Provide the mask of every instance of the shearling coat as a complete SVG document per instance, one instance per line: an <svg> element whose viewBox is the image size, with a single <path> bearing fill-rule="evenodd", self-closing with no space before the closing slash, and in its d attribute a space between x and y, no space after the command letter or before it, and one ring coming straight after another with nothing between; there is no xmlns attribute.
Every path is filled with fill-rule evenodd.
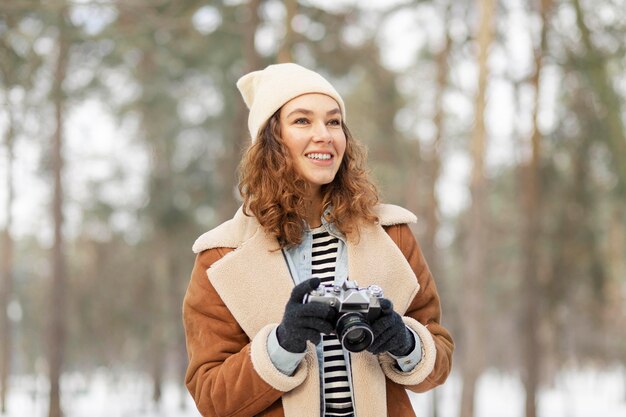
<svg viewBox="0 0 626 417"><path fill-rule="evenodd" d="M310 342L305 357L292 376L287 376L274 367L267 351L267 337L281 320L293 283L276 239L266 233L254 218L245 216L240 208L233 219L202 235L195 243L193 249L198 254L184 301L183 314L189 363L186 375L186 384L202 416L241 417L261 416L282 417L320 417L320 396L319 369L315 348ZM377 208L379 223L361 227L358 239L349 237L347 243L349 277L358 281L360 286L380 285L408 326L418 334L422 344L422 359L411 372L402 372L395 365L395 360L386 354L376 356L366 351L351 354L356 417L415 417L405 388L417 392L423 392L443 383L450 372L454 345L449 333L440 323L440 303L435 284L421 251L407 224L417 220L413 214L397 206L381 205Z"/></svg>

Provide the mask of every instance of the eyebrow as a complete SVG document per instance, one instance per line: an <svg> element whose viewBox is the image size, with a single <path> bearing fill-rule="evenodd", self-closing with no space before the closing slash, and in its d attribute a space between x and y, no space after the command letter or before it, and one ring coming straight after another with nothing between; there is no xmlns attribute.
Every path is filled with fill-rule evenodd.
<svg viewBox="0 0 626 417"><path fill-rule="evenodd" d="M313 114L313 111L306 109L301 108L297 108L289 113L286 117L289 117L296 113L301 113L307 115ZM338 114L342 113L341 112L339 108L334 108L326 113L327 115L328 116Z"/></svg>

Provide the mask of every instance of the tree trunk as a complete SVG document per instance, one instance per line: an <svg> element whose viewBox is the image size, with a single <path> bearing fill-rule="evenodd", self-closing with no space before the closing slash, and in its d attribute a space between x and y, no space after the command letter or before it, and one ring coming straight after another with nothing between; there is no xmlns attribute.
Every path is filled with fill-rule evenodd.
<svg viewBox="0 0 626 417"><path fill-rule="evenodd" d="M475 105L475 123L471 140L471 155L473 163L470 187L471 199L472 203L469 212L469 232L466 242L467 267L463 277L465 292L463 299L462 313L464 318L464 339L465 343L462 357L463 375L463 385L461 399L461 417L470 417L474 416L476 383L484 367L485 359L485 329L484 300L486 265L487 225L486 219L487 203L487 187L484 171L484 164L486 144L485 114L488 73L487 61L494 34L493 24L496 0L478 0L481 17L477 38L479 53L478 60L479 74L478 87Z"/></svg>
<svg viewBox="0 0 626 417"><path fill-rule="evenodd" d="M447 24L444 28L445 36L445 43L443 47L436 56L437 79L436 82L437 89L434 103L435 113L433 120L437 132L432 146L426 151L429 169L427 191L427 206L425 212L426 222L426 230L423 248L425 256L428 262L430 269L434 277L440 277L440 269L438 256L438 252L436 248L436 237L439 230L439 202L437 197L436 188L440 176L441 166L441 161L440 152L442 147L444 128L445 130L445 111L443 103L443 99L448 83L448 58L451 46L451 39L448 33ZM448 22L449 11L450 7L448 3L444 18L444 22Z"/></svg>
<svg viewBox="0 0 626 417"><path fill-rule="evenodd" d="M292 26L293 19L297 13L298 7L297 0L285 0L284 3L286 8L285 31L284 41L281 45L277 55L277 61L281 63L293 62L293 55L292 51L295 40L295 33Z"/></svg>
<svg viewBox="0 0 626 417"><path fill-rule="evenodd" d="M174 278L169 275L170 269L171 256L167 243L167 230L159 230L157 233L157 241L153 251L159 255L151 267L152 272L153 298L151 304L153 308L153 316L158 324L151 329L152 350L151 365L151 374L153 387L152 396L153 403L157 410L160 408L162 396L162 385L164 381L165 366L164 365L167 357L168 337L170 333L167 318L171 315L168 290L170 286L167 283Z"/></svg>
<svg viewBox="0 0 626 417"><path fill-rule="evenodd" d="M164 369L163 363L165 356L161 342L161 340L157 340L153 348L157 352L153 352L151 374L152 380L152 400L156 409L159 411L162 397L162 389ZM162 334L162 330L157 330L158 334ZM156 326L160 328L162 326Z"/></svg>
<svg viewBox="0 0 626 417"><path fill-rule="evenodd" d="M522 247L524 252L524 261L522 285L524 289L524 324L523 329L524 341L523 372L526 395L525 408L525 417L537 417L537 411L536 394L539 387L543 353L539 332L542 314L542 296L541 281L538 276L539 254L537 249L541 231L540 224L541 213L540 188L541 133L538 124L538 117L541 92L541 74L543 63L543 57L547 49L547 33L549 22L549 13L551 6L551 0L541 0L539 11L542 23L540 42L535 49L535 70L531 81L535 94L533 106L533 128L531 138L531 158L526 167L523 180L524 188L522 205L525 209L525 224Z"/></svg>
<svg viewBox="0 0 626 417"><path fill-rule="evenodd" d="M52 251L52 272L51 295L48 362L50 383L49 404L49 412L48 417L63 417L60 399L60 388L66 333L66 319L65 314L67 278L63 232L63 187L62 180L64 164L63 155L63 137L65 101L62 86L65 79L68 61L69 49L66 32L65 14L62 10L59 14L58 53L52 89L52 98L54 106L55 122L55 128L52 140L53 144L52 153L52 173L54 185L52 208L52 214L54 226L54 241Z"/></svg>
<svg viewBox="0 0 626 417"><path fill-rule="evenodd" d="M219 220L223 221L232 217L239 204L235 196L235 190L237 185L236 174L242 151L249 142L249 136L247 125L248 111L242 98L237 108L232 130L233 138L225 144L227 151L223 159L220 163L220 168L223 186L221 202L219 209ZM244 69L245 73L261 69L261 59L255 47L255 35L260 24L259 11L261 0L250 0L247 6L247 15L249 20L242 22L241 28L243 35L243 49Z"/></svg>
<svg viewBox="0 0 626 417"><path fill-rule="evenodd" d="M2 252L0 270L0 346L1 353L0 362L0 413L6 413L7 407L8 386L12 353L12 332L10 319L8 315L8 307L11 300L13 288L13 263L14 243L11 235L12 217L12 210L14 195L13 178L14 120L12 116L12 111L9 107L7 112L9 121L5 138L7 158L6 173L6 185L7 195L5 205L6 212L5 227L2 233Z"/></svg>
<svg viewBox="0 0 626 417"><path fill-rule="evenodd" d="M441 293L443 287L442 272L436 240L439 229L439 217L440 211L436 188L439 180L441 169L441 151L445 126L445 111L443 103L443 99L448 83L448 58L451 46L451 39L448 33L447 22L444 26L445 44L436 56L437 80L436 84L437 90L434 104L435 108L434 123L436 127L436 135L427 157L428 161L427 165L429 169L427 189L427 206L425 211L426 223L426 230L424 244L424 253L433 276L438 277L438 285ZM437 389L432 391L432 417L438 417ZM447 3L443 21L449 22L450 3Z"/></svg>
<svg viewBox="0 0 626 417"><path fill-rule="evenodd" d="M617 201L616 201L612 210L608 232L608 241L609 281L605 288L605 297L607 304L605 322L611 326L609 323L615 323L618 317L623 317L622 312L625 311L624 301L621 288L623 284L623 278L626 277L626 262L624 258L624 253L626 253L626 229L624 223L626 216L626 208ZM607 328L608 335L610 332Z"/></svg>

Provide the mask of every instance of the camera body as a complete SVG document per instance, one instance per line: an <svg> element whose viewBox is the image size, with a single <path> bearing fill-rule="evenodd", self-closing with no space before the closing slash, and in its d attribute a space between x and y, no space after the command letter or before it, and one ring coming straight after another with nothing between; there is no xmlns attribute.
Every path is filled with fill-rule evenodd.
<svg viewBox="0 0 626 417"><path fill-rule="evenodd" d="M315 302L329 304L336 312L335 332L344 349L353 352L360 352L370 346L375 338L369 324L381 315L380 301L383 296L383 289L375 284L364 288L358 287L357 281L346 281L340 286L325 286L321 285L304 297L303 303Z"/></svg>

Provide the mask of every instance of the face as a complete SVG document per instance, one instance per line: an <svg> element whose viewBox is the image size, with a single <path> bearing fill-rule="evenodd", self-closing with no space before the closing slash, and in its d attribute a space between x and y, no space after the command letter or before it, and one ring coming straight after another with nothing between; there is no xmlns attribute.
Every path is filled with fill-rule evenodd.
<svg viewBox="0 0 626 417"><path fill-rule="evenodd" d="M321 186L332 182L339 169L346 147L346 138L342 128L342 116L339 106L335 100L323 94L311 93L294 98L285 104L280 111L280 128L282 140L289 152L297 171L311 186L312 192L317 195L321 195Z"/></svg>

